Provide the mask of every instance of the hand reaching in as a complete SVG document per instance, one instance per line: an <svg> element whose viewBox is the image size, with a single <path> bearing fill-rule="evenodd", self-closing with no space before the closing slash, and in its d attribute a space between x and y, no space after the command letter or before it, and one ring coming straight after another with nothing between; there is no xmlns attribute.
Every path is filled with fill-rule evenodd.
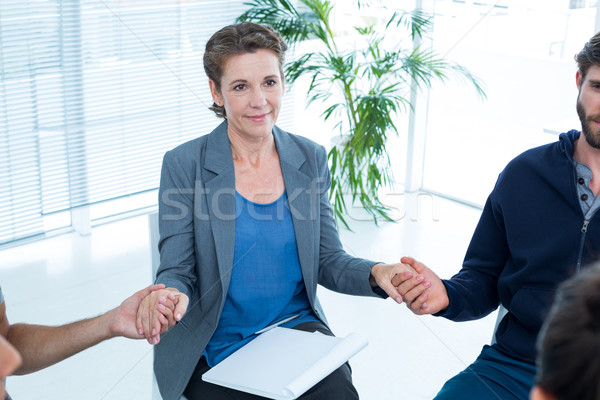
<svg viewBox="0 0 600 400"><path fill-rule="evenodd" d="M399 291L395 282L407 282L404 286L410 286L412 295L417 296L427 290L431 283L426 281L424 276L417 274L415 270L409 265L401 263L393 264L385 264L381 263L373 266L371 270L371 282L372 286L378 285L382 289L393 299L398 303L402 303L404 294Z"/></svg>
<svg viewBox="0 0 600 400"><path fill-rule="evenodd" d="M180 321L187 309L189 302L188 296L174 288L167 288L153 292L142 301L138 307L136 325L138 332L146 338L150 344L158 344L160 340L160 334L164 333L177 322Z"/></svg>
<svg viewBox="0 0 600 400"><path fill-rule="evenodd" d="M143 336L136 327L136 321L138 308L141 302L151 293L165 288L165 286L161 284L157 285L151 285L137 292L122 302L120 306L112 310L107 313L110 322L108 327L111 336L122 336L133 339L141 339Z"/></svg>
<svg viewBox="0 0 600 400"><path fill-rule="evenodd" d="M424 277L425 281L430 283L428 290L424 291L419 288L414 279L406 279L406 277L401 275L397 275L392 279L392 283L403 297L408 306L414 313L419 315L436 313L448 307L449 303L449 299L444 285L439 277L430 269L422 263L410 257L402 257L401 262L406 264L413 268L417 274Z"/></svg>

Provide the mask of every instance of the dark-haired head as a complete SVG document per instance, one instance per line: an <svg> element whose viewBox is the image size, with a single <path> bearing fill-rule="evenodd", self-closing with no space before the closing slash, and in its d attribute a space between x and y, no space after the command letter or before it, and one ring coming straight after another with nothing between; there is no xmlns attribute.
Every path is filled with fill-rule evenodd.
<svg viewBox="0 0 600 400"><path fill-rule="evenodd" d="M214 84L217 91L221 92L221 79L228 59L233 56L248 53L253 53L261 49L271 50L277 57L279 61L281 75L283 78L283 66L287 46L279 33L269 26L250 22L243 22L243 23L227 26L214 33L207 43L203 59L204 67L206 73L208 77ZM226 116L225 108L221 105L214 103L210 108L218 117L225 118Z"/></svg>
<svg viewBox="0 0 600 400"><path fill-rule="evenodd" d="M575 60L578 65L578 69L581 76L581 80L584 81L587 73L590 67L594 65L600 66L600 32L598 32L585 44L583 48L579 53L575 55Z"/></svg>
<svg viewBox="0 0 600 400"><path fill-rule="evenodd" d="M538 369L536 379L536 390L540 390L556 400L600 400L600 263L586 269L578 275L564 282L559 288L551 311L543 326L538 339Z"/></svg>

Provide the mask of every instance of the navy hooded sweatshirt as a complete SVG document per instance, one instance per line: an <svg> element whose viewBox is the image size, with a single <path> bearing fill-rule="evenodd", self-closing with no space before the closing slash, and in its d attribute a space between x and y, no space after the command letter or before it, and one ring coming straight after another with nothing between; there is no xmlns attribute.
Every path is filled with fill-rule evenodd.
<svg viewBox="0 0 600 400"><path fill-rule="evenodd" d="M573 163L574 142L579 138L580 132L573 130L560 135L559 141L528 150L511 161L500 175L492 192L488 198L466 254L462 269L449 280L444 280L450 302L448 308L437 315L456 321L472 320L486 316L501 304L509 311L497 328L495 348L511 357L534 363L536 355L535 342L542 323L549 310L558 284L576 273L580 269L600 259L600 222L598 212L586 222L579 202Z"/></svg>

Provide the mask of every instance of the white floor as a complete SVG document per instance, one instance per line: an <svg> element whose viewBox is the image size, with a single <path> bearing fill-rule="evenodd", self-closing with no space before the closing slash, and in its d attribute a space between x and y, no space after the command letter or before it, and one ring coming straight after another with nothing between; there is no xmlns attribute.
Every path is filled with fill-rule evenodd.
<svg viewBox="0 0 600 400"><path fill-rule="evenodd" d="M146 216L139 216L94 228L90 236L84 237L71 233L0 251L0 279L10 321L44 324L60 324L95 315L119 304L122 299L151 282L149 235ZM482 320L466 323L454 323L440 318L414 316L404 305L398 306L393 301L345 296L320 288L319 294L333 330L339 337L355 331L366 336L371 344L351 360L354 381L363 400L393 399L431 399L445 380L461 370L475 358L482 346L490 341L496 313ZM349 253L380 261L392 262L404 255L412 255L430 265L443 277L449 277L458 270L479 215L481 211L439 198L423 194L419 196L395 196L398 212L398 223L387 223L375 226L356 211L352 224L353 232L341 230L342 241ZM145 342L114 338L37 374L8 378L8 389L15 400L152 399L152 348Z"/></svg>

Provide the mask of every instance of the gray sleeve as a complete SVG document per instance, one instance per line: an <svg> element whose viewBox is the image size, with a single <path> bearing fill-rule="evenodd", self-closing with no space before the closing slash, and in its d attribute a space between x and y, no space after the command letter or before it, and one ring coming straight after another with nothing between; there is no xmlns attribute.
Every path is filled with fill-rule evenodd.
<svg viewBox="0 0 600 400"><path fill-rule="evenodd" d="M159 249L161 262L157 274L155 283L162 283L166 286L175 288L187 295L190 299L196 286L195 259L194 214L194 179L189 177L186 169L181 165L176 153L170 151L164 154L159 191L159 230L160 234Z"/></svg>

